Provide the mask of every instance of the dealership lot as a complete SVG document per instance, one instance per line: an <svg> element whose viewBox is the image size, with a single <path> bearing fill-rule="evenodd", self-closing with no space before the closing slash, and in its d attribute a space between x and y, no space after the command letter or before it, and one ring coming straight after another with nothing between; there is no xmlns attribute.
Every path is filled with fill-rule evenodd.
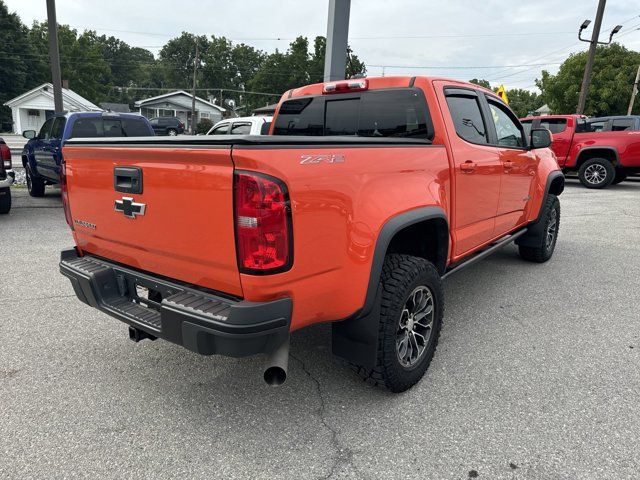
<svg viewBox="0 0 640 480"><path fill-rule="evenodd" d="M84 477L135 478L431 478L446 479L633 478L640 464L638 397L640 393L640 318L637 299L640 271L640 182L628 181L601 191L584 189L576 180L569 180L562 201L561 232L555 255L548 264L534 265L521 261L513 245L446 281L447 310L437 355L421 384L399 396L366 385L330 353L330 328L323 326L294 333L288 382L278 390L263 385L260 358L243 360L200 356L165 341L130 343L125 325L79 302L57 268L59 250L74 245L55 189L42 199L29 198L25 189L14 189L14 210L0 221L4 266L0 281L0 478Z"/></svg>

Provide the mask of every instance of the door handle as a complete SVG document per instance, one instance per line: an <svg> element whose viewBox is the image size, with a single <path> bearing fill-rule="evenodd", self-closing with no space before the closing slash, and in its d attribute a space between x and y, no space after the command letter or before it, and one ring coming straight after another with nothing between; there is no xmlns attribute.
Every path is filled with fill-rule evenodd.
<svg viewBox="0 0 640 480"><path fill-rule="evenodd" d="M470 173L474 172L477 165L476 163L469 160L468 160L460 165L460 169L461 171L466 173Z"/></svg>
<svg viewBox="0 0 640 480"><path fill-rule="evenodd" d="M503 162L503 167L506 169L511 169L515 167L515 162L508 161L504 161L506 162Z"/></svg>
<svg viewBox="0 0 640 480"><path fill-rule="evenodd" d="M134 194L141 194L143 190L142 173L142 169L138 167L116 167L114 170L114 189L118 192Z"/></svg>

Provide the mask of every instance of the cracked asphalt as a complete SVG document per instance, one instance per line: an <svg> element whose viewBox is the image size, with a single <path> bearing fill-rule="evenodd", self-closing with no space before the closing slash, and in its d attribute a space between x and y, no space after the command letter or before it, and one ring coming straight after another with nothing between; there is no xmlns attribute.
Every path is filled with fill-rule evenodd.
<svg viewBox="0 0 640 480"><path fill-rule="evenodd" d="M251 478L572 479L632 479L640 475L640 321L638 293L640 282L640 182L626 182L602 191L588 190L569 179L562 203L561 233L554 258L544 266L522 262L512 246L446 280L447 311L438 350L425 379L407 393L394 395L362 383L345 364L330 355L330 327L315 327L293 334L289 378L282 388L270 388L261 381L262 360L199 356L165 341L131 343L125 325L76 301L68 281L57 272L59 250L73 245L55 189L42 199L29 199L24 189L14 189L15 208L0 220L1 263L0 280L0 478Z"/></svg>

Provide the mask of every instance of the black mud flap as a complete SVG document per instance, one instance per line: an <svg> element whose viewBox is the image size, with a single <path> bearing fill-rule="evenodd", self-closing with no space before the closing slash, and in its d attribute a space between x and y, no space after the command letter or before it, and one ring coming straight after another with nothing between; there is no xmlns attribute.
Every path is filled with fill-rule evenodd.
<svg viewBox="0 0 640 480"><path fill-rule="evenodd" d="M367 368L375 368L377 358L381 295L381 285L377 290L373 307L368 314L362 315L358 315L349 319L332 323L332 350L333 354L357 365Z"/></svg>

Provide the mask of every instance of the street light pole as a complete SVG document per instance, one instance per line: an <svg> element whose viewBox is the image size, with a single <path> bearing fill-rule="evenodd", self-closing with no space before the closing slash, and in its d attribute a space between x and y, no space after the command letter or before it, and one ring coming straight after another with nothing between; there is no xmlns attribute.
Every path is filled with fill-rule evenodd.
<svg viewBox="0 0 640 480"><path fill-rule="evenodd" d="M195 51L194 66L193 77L192 98L191 121L191 134L194 135L196 134L196 89L197 71L199 52L199 40L196 36L195 47Z"/></svg>
<svg viewBox="0 0 640 480"><path fill-rule="evenodd" d="M580 41L586 42L590 43L589 51L582 82L578 104L576 113L580 114L584 114L585 107L596 50L597 44L607 45L611 43L613 36L621 30L622 26L618 25L613 28L610 34L608 42L600 42L599 38L604 11L606 4L606 0L599 0L599 2L592 34L591 40L581 38L582 31L586 29L591 22L588 19L583 22L579 29L578 37Z"/></svg>
<svg viewBox="0 0 640 480"><path fill-rule="evenodd" d="M60 62L59 54L57 22L56 15L55 0L46 0L48 23L49 50L51 67L52 81L54 92L54 105L55 113L63 113L62 84Z"/></svg>
<svg viewBox="0 0 640 480"><path fill-rule="evenodd" d="M632 110L634 105L635 98L638 92L638 85L640 81L640 66L639 64L638 68L634 83L629 105L627 115L631 115Z"/></svg>
<svg viewBox="0 0 640 480"><path fill-rule="evenodd" d="M350 0L329 0L328 18L325 57L324 74L324 82L328 82L337 80L341 80L345 78L350 8Z"/></svg>

